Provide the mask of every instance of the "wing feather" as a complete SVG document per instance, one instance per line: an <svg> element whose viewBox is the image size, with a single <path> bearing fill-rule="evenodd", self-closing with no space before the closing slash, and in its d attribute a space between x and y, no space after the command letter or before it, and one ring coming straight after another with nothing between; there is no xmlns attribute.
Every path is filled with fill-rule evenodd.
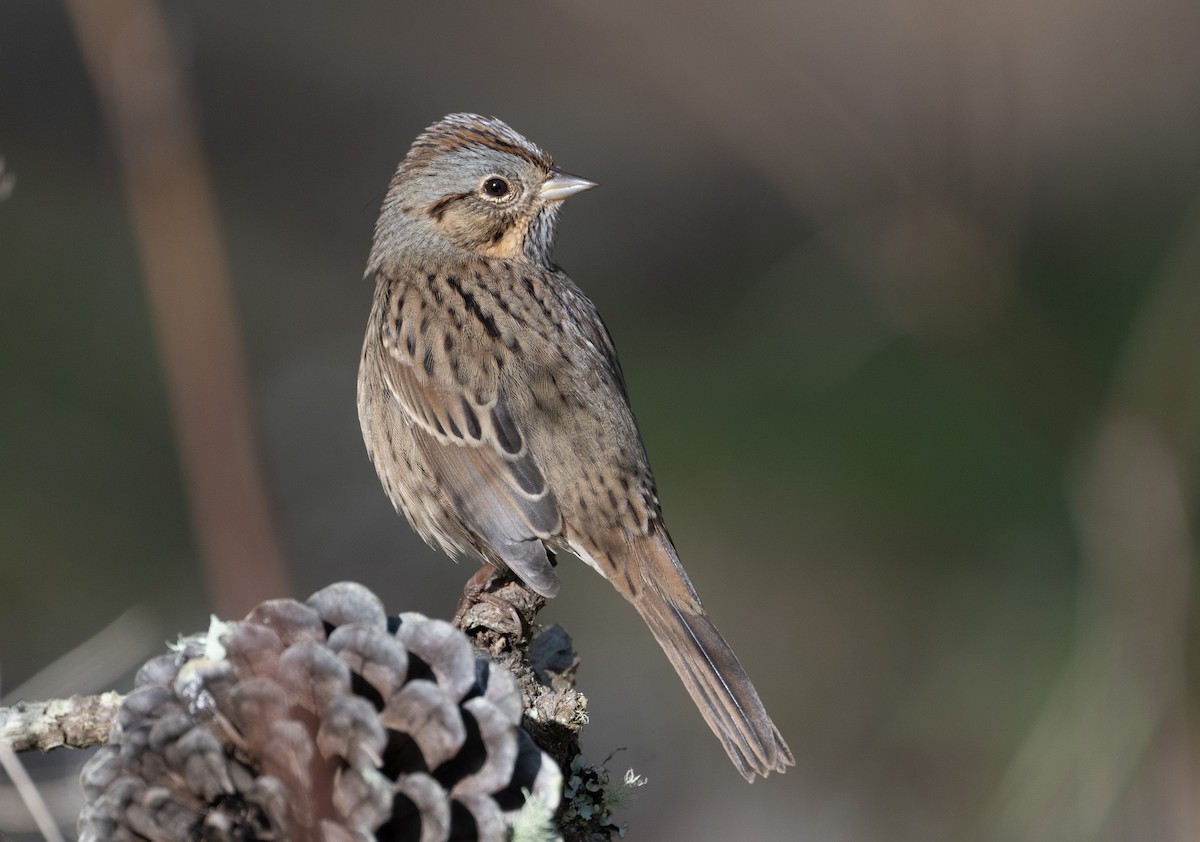
<svg viewBox="0 0 1200 842"><path fill-rule="evenodd" d="M542 471L528 446L528 439L513 418L499 378L499 365L484 339L461 329L441 333L424 318L431 305L410 285L404 295L394 295L383 311L380 326L382 345L381 368L393 400L418 432L417 441L449 491L458 519L476 534L476 549L513 569L533 590L550 597L559 587L542 542L560 533L563 524L559 507Z"/></svg>

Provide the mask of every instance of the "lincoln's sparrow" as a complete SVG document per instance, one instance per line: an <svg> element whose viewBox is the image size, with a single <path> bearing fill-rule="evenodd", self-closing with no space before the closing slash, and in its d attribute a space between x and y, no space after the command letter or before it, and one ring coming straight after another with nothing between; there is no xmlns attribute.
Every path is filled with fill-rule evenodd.
<svg viewBox="0 0 1200 842"><path fill-rule="evenodd" d="M513 572L535 592L551 598L559 586L547 549L566 549L600 572L638 610L738 769L749 780L795 763L792 754L769 717L740 662L706 615L666 532L652 474L630 406L613 343L594 306L550 257L561 200L596 185L556 169L547 154L499 120L455 113L436 123L418 137L389 185L366 271L377 283L358 380L358 408L366 445L386 492L422 537L453 555L469 550Z"/></svg>

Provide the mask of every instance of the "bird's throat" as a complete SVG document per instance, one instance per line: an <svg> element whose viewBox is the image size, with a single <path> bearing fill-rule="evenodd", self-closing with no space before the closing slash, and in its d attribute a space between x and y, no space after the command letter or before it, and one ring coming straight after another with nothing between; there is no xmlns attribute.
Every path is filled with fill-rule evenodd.
<svg viewBox="0 0 1200 842"><path fill-rule="evenodd" d="M500 232L500 236L491 240L482 246L479 250L482 255L492 258L514 259L522 255L526 238L524 237L525 225L513 224L508 226Z"/></svg>

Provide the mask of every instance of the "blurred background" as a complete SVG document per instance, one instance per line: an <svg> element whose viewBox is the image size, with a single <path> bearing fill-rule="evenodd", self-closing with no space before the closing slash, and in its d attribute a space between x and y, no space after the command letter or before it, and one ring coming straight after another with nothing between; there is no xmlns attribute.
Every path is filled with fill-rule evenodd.
<svg viewBox="0 0 1200 842"><path fill-rule="evenodd" d="M396 164L420 129L452 110L497 115L603 188L569 201L561 220L557 259L598 304L616 340L677 547L710 612L740 655L798 760L794 771L748 786L737 776L633 610L582 564L562 564L563 591L542 614L574 635L592 718L583 742L590 759L647 775L650 784L623 817L632 840L1187 840L1200 838L1200 708L1193 599L1200 383L1200 7L1185 0L1025 0L971 4L938 0L752 2L287 3L4 0L0 13L0 505L0 698L38 698L129 686L130 670L172 638L287 589L299 596L347 577L376 588L391 608L448 617L473 563L454 564L422 545L384 497L360 440L353 389L372 288L361 279L379 203ZM27 758L53 807L74 822L78 753ZM11 788L0 789L0 838L35 839ZM39 672L104 629L101 639L48 672Z"/></svg>

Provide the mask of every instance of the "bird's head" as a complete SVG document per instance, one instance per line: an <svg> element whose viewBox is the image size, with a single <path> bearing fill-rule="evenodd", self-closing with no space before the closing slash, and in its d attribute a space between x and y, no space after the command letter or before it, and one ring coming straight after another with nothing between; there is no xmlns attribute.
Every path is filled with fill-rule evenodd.
<svg viewBox="0 0 1200 842"><path fill-rule="evenodd" d="M381 240L400 250L411 247L463 250L483 256L515 259L522 257L543 264L549 263L558 209L565 198L592 187L596 183L559 171L548 154L498 119L471 114L452 114L432 125L417 138L392 180L376 231L376 253L382 253Z"/></svg>

